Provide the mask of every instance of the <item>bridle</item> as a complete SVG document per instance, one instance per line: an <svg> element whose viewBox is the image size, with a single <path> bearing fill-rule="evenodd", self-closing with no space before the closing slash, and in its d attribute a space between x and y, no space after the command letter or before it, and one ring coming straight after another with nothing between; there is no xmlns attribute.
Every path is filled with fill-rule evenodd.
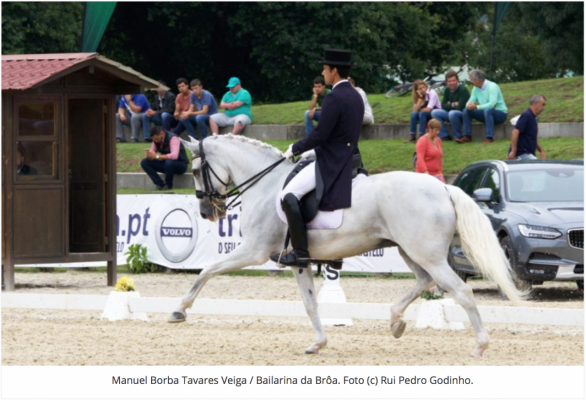
<svg viewBox="0 0 586 400"><path fill-rule="evenodd" d="M204 187L205 191L201 191L196 189L195 194L198 199L202 199L207 196L211 203L218 211L223 212L231 210L242 202L233 203L245 192L266 175L283 162L287 158L282 158L263 170L253 176L241 184L229 190L227 194L222 194L213 186L210 173L214 175L217 180L228 189L229 184L221 180L209 163L206 158L203 145L203 139L199 143L199 156L201 160L201 169ZM234 196L233 200L227 205L224 204L227 199Z"/></svg>

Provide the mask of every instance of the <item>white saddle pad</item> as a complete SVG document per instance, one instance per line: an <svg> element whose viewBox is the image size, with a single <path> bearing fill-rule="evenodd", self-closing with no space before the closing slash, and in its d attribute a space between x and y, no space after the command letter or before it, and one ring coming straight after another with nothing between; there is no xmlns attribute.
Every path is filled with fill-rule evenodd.
<svg viewBox="0 0 586 400"><path fill-rule="evenodd" d="M343 220L344 208L330 212L326 211L318 211L314 219L307 224L307 229L311 230L322 229L338 229L341 225ZM284 223L288 223L284 212L282 209L279 197L277 195L276 202L276 210L279 217ZM359 179L367 178L362 174L358 174L356 178L352 181L353 188Z"/></svg>

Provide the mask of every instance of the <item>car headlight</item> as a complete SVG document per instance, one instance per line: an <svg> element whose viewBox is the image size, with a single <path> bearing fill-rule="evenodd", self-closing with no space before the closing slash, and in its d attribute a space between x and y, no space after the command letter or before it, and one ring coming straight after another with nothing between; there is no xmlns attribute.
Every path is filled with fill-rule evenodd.
<svg viewBox="0 0 586 400"><path fill-rule="evenodd" d="M520 233L524 236L529 238L550 239L555 239L563 235L562 233L555 229L547 227L538 226L522 224L518 225Z"/></svg>

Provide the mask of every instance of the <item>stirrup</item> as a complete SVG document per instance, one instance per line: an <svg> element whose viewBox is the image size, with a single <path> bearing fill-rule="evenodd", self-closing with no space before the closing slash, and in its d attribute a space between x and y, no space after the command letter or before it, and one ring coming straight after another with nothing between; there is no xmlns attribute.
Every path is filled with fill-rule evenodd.
<svg viewBox="0 0 586 400"><path fill-rule="evenodd" d="M309 266L310 258L308 257L300 257L295 253L295 249L289 253L283 256L282 253L274 254L270 256L270 259L278 264L293 267L302 268L306 268Z"/></svg>

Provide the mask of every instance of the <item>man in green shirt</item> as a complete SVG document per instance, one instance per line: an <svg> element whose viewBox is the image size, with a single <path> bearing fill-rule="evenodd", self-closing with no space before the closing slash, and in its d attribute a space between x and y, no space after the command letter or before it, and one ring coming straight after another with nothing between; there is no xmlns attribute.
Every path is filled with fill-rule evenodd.
<svg viewBox="0 0 586 400"><path fill-rule="evenodd" d="M442 127L439 136L443 141L452 139L449 135L445 122L449 121L452 127L454 138L458 139L462 137L461 129L463 118L463 110L470 97L470 93L465 85L460 83L458 75L455 71L451 70L446 73L446 82L447 86L444 91L442 103L441 102L442 109L434 109L431 114L433 119L436 119L442 122Z"/></svg>
<svg viewBox="0 0 586 400"><path fill-rule="evenodd" d="M219 134L219 127L233 125L232 134L237 135L243 130L245 126L252 123L251 105L252 101L250 93L246 90L242 88L240 80L236 77L231 77L227 86L230 90L223 96L220 107L225 109L225 113L217 113L211 116L209 120L210 128L214 136Z"/></svg>
<svg viewBox="0 0 586 400"><path fill-rule="evenodd" d="M321 106L325 96L331 92L331 90L326 88L325 80L324 80L323 76L317 76L313 81L313 92L309 107L305 114L305 125L306 135L310 134L313 128L312 120L319 121L321 114Z"/></svg>
<svg viewBox="0 0 586 400"><path fill-rule="evenodd" d="M464 132L464 137L455 140L459 143L466 143L471 141L472 118L484 123L486 128L486 138L483 144L489 144L493 142L494 130L494 125L506 122L508 112L501 90L497 84L486 79L484 71L479 70L474 70L470 72L471 83L474 85L471 96L463 112Z"/></svg>

